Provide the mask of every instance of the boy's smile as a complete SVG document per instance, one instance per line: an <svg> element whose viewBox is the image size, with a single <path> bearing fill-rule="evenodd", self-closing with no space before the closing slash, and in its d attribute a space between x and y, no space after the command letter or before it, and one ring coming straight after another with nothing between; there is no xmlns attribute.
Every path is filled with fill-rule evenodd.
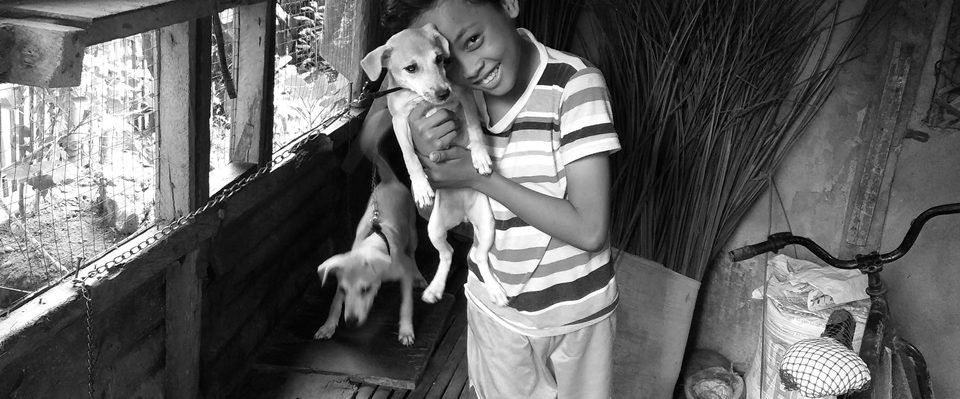
<svg viewBox="0 0 960 399"><path fill-rule="evenodd" d="M524 41L516 31L512 18L516 17L518 10L517 0L504 0L502 10L487 3L479 3L475 4L465 0L439 0L437 4L414 20L412 26L417 27L429 23L435 24L440 32L450 41L451 62L448 75L457 84L481 91L489 95L499 97L503 96L518 97L525 89L529 79L535 51L523 51Z"/></svg>

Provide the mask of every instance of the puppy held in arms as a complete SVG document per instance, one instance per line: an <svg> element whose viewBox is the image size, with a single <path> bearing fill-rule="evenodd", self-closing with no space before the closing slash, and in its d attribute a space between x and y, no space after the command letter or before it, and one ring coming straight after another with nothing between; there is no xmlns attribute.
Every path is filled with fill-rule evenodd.
<svg viewBox="0 0 960 399"><path fill-rule="evenodd" d="M415 337L412 321L413 309L413 284L426 285L415 263L414 254L417 243L417 234L415 224L416 211L410 193L382 160L377 160L381 181L373 190L365 212L357 228L355 239L350 251L343 254L334 255L319 266L317 271L323 282L331 272L337 276L338 289L334 297L325 322L314 335L314 339L328 339L335 333L342 311L346 324L363 325L382 281L401 281L401 301L399 321L399 341L406 346L413 345Z"/></svg>
<svg viewBox="0 0 960 399"><path fill-rule="evenodd" d="M414 106L425 101L436 106L427 115L442 107L456 113L464 125L452 144L470 149L473 166L483 175L491 173L491 160L484 143L477 107L470 91L451 84L446 77L445 65L450 54L448 41L431 23L419 28L411 28L398 32L383 45L370 52L360 61L364 72L372 79L378 79L383 69L387 72L382 91L397 87L402 89L388 94L387 103L392 119L392 123L405 165L410 176L413 196L419 207L433 206L428 223L428 236L439 253L439 264L436 274L421 296L427 303L435 303L443 293L454 251L447 241L447 231L465 221L472 224L476 242L468 255L478 266L484 285L493 303L502 306L508 301L501 285L491 272L488 261L488 253L494 242L494 219L488 196L471 189L440 189L435 191L431 188L415 150L407 120L408 114Z"/></svg>

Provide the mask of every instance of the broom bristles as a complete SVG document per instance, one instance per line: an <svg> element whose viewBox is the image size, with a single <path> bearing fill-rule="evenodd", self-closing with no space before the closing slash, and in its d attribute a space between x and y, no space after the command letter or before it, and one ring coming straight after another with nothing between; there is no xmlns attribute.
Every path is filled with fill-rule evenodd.
<svg viewBox="0 0 960 399"><path fill-rule="evenodd" d="M864 17L839 21L839 0L801 0L790 2L767 0L637 0L593 5L605 46L598 63L610 87L616 125L624 150L614 158L612 237L615 247L658 262L680 273L701 281L714 255L719 252L749 208L765 190L769 174L776 169L830 94L836 73L863 27ZM836 48L830 48L837 24L855 23L854 31Z"/></svg>

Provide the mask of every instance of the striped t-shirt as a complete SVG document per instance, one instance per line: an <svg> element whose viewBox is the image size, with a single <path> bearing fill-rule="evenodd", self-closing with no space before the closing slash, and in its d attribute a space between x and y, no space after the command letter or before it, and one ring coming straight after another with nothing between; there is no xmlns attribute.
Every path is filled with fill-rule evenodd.
<svg viewBox="0 0 960 399"><path fill-rule="evenodd" d="M545 47L526 30L519 29L522 37L533 42L539 53L539 65L525 92L500 121L490 121L482 93L474 92L484 121L485 139L497 173L532 190L558 198L566 197L565 165L589 155L620 150L620 144L613 125L608 91L600 71L579 57ZM554 336L574 331L609 317L616 308L618 297L609 245L599 252L586 252L556 239L528 224L492 198L491 204L496 221L495 243L489 257L492 271L504 287L509 300L505 308L490 303L474 264L468 260L470 269L465 292L469 300L506 327L527 336Z"/></svg>

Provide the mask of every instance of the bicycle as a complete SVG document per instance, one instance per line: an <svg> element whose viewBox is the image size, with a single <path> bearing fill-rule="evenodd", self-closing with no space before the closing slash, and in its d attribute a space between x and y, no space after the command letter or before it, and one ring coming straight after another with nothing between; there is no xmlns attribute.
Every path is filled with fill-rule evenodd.
<svg viewBox="0 0 960 399"><path fill-rule="evenodd" d="M776 252L788 245L801 245L832 267L849 270L856 269L868 275L868 285L866 291L870 298L871 304L861 345L859 356L866 364L872 376L876 376L887 350L903 359L907 359L913 364L904 364L905 368L912 365L913 373L908 373L908 390L914 398L932 399L934 396L925 359L919 349L898 335L888 323L890 319L889 309L885 295L886 289L879 275L884 265L896 261L905 255L912 246L924 225L931 218L943 215L960 213L960 202L932 207L926 210L914 219L899 246L892 251L882 254L876 251L866 254L858 254L852 259L838 259L812 240L806 237L794 235L788 232L771 234L766 241L732 250L729 254L733 261L742 261L767 252ZM843 396L852 399L871 398L872 391L878 387L872 382L869 389Z"/></svg>

